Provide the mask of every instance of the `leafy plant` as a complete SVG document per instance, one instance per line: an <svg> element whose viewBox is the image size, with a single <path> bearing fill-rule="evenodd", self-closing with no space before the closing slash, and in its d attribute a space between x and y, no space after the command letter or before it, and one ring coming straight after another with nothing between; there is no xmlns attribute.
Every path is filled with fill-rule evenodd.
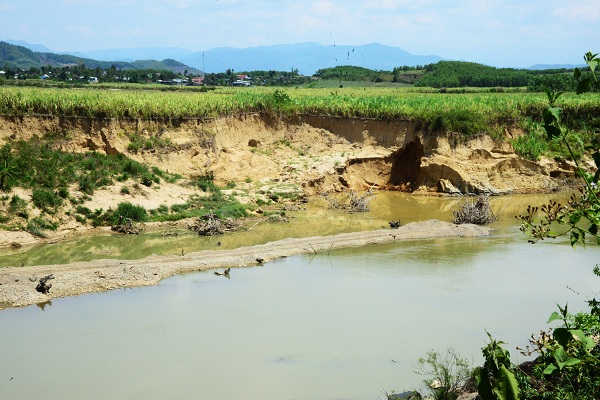
<svg viewBox="0 0 600 400"><path fill-rule="evenodd" d="M7 160L3 160L5 161L0 165L0 190L5 191L9 188L10 182L15 179L16 175L17 168Z"/></svg>
<svg viewBox="0 0 600 400"><path fill-rule="evenodd" d="M460 357L454 348L449 348L440 353L433 351L428 352L426 358L419 358L415 373L428 377L423 381L432 391L433 398L436 400L456 400L460 394L460 390L471 376L470 365L468 360Z"/></svg>
<svg viewBox="0 0 600 400"><path fill-rule="evenodd" d="M41 209L46 210L51 209L49 208L55 209L61 205L62 205L63 201L56 193L50 190L46 189L34 189L32 196L32 200L35 206Z"/></svg>
<svg viewBox="0 0 600 400"><path fill-rule="evenodd" d="M479 393L483 400L519 400L519 387L515 374L510 370L513 368L510 359L510 353L502 347L504 342L494 340L490 334L486 332L491 342L481 349L485 360L484 365L476 370L476 380Z"/></svg>
<svg viewBox="0 0 600 400"><path fill-rule="evenodd" d="M549 106L543 113L544 129L549 139L556 139L564 144L577 167L577 172L584 184L580 196L573 195L565 205L552 201L540 208L529 206L526 214L515 217L522 221L521 230L533 236L533 242L547 238L554 238L569 233L571 243L574 247L578 243L584 244L587 236L595 237L596 241L600 244L599 230L600 224L600 188L598 184L600 177L600 150L596 148L587 148L593 151L592 157L596 166L595 174L589 173L579 165L577 155L570 143L569 138L573 138L561 122L561 108L556 106L556 102L563 93L546 90ZM578 94L600 87L595 74L596 67L600 65L600 58L589 52L584 57L591 70L591 75L583 79L581 73L578 69L575 74L579 82L578 87ZM560 233L555 232L552 228L553 223L558 223L568 228ZM539 222L534 219L539 209L544 215L543 219Z"/></svg>
<svg viewBox="0 0 600 400"><path fill-rule="evenodd" d="M567 306L561 307L549 317L548 323L562 321L561 326L555 328L551 334L542 332L538 338L533 337L523 354L530 355L536 353L539 357L533 362L532 375L526 379L521 379L520 383L528 399L560 399L569 400L598 398L600 391L600 368L599 349L597 343L600 330L600 302L594 298L588 301L590 312L573 315L568 312ZM557 106L557 102L563 93L548 90L547 95L549 107L543 112L543 127L549 139L558 141L565 146L571 159L576 163L577 171L583 184L579 195L572 195L566 205L551 200L540 208L529 206L526 213L516 217L522 222L521 229L532 237L531 242L569 234L571 245L585 244L588 237L596 238L596 244L600 244L599 230L600 222L600 190L598 186L600 175L600 152L597 147L589 147L596 167L594 175L579 166L577 152L572 145L573 137L562 122L563 109ZM600 63L599 55L588 52L584 58L590 69L590 73L585 76L577 69L574 77L578 81L577 94L600 89L600 85L595 72ZM594 269L595 274L600 276L600 266L596 265ZM539 210L543 215L542 220L535 220ZM557 231L557 226L563 227L562 231Z"/></svg>
<svg viewBox="0 0 600 400"><path fill-rule="evenodd" d="M137 206L132 204L128 202L123 202L118 204L117 208L112 214L110 220L113 225L117 223L120 218L128 218L135 222L145 222L148 218L148 214L146 210L143 206Z"/></svg>

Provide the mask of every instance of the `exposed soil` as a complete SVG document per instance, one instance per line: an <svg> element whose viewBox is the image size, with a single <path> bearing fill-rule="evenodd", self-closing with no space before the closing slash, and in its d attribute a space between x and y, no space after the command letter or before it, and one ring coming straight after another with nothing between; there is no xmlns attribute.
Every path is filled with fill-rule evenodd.
<svg viewBox="0 0 600 400"><path fill-rule="evenodd" d="M184 203L192 194L201 195L199 189L185 184L186 180L208 175L213 175L216 184L233 188L225 192L246 203L256 203L284 197L282 193L292 192L310 195L335 191L376 189L405 191L417 194L492 194L546 192L561 188L573 176L574 166L548 159L536 163L523 159L514 153L509 140L523 134L518 128L504 130L504 140L495 140L485 135L464 143L457 141L454 134L434 135L421 132L413 121L389 121L305 115L283 118L262 114L247 114L233 117L160 121L68 118L46 116L0 117L0 146L7 142L47 135L55 148L71 152L99 151L109 154L124 154L138 161L181 175L186 178L176 184L165 183L147 188L128 181L98 190L82 205L92 210L114 208L123 200L150 209ZM272 258L266 251L253 248L223 253L199 254L179 259L146 260L126 263L100 262L83 265L11 270L1 270L0 301L10 305L32 304L49 298L31 291L30 277L38 279L47 273L56 273L50 297L143 284L154 284L165 277L181 271L252 264L252 257L259 252L265 260ZM90 232L92 228L76 221L73 213L59 212L54 217L61 226L57 232L47 232L49 238L41 239L21 230L0 231L0 247L19 246L44 241L53 241ZM129 150L132 133L162 144L149 149ZM31 191L19 188L12 192L27 200L31 199ZM86 272L85 284L81 285L77 276L80 270ZM30 205L27 213L33 218L41 213ZM123 185L132 188L127 195L120 192ZM282 251L278 256L297 254L290 250ZM319 239L314 242L330 243L331 239ZM69 192L78 196L77 188L71 187ZM361 243L368 243L367 234L357 234L364 236ZM436 236L431 226L427 235ZM389 239L390 231L379 234ZM300 248L307 245L298 243L291 246Z"/></svg>

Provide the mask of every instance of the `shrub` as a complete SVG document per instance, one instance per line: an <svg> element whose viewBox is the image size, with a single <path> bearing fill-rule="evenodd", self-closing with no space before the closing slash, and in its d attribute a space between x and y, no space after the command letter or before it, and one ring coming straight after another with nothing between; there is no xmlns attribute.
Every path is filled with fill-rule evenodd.
<svg viewBox="0 0 600 400"><path fill-rule="evenodd" d="M85 216L88 217L92 215L92 211L89 208L81 206L77 206L76 208L76 212Z"/></svg>
<svg viewBox="0 0 600 400"><path fill-rule="evenodd" d="M69 196L69 192L67 188L63 186L58 189L58 196L62 198L63 199L67 199Z"/></svg>
<svg viewBox="0 0 600 400"><path fill-rule="evenodd" d="M134 205L128 202L123 202L118 205L116 210L112 213L112 217L108 219L112 225L116 225L121 218L128 218L135 222L145 222L148 218L148 214L145 208L141 206Z"/></svg>
<svg viewBox="0 0 600 400"><path fill-rule="evenodd" d="M212 175L206 175L199 178L198 179L196 183L198 187L204 191L205 192L220 193L220 189L214 183L213 179L214 179Z"/></svg>
<svg viewBox="0 0 600 400"><path fill-rule="evenodd" d="M32 200L35 206L41 209L46 210L50 208L56 208L61 205L62 205L63 201L57 194L50 190L46 189L34 189L32 196Z"/></svg>
<svg viewBox="0 0 600 400"><path fill-rule="evenodd" d="M471 372L468 360L461 358L459 354L452 348L448 348L444 352L440 353L433 351L428 352L426 358L419 358L415 373L428 377L423 381L432 391L433 399L438 400L456 400L460 394L460 390L466 383L471 376Z"/></svg>
<svg viewBox="0 0 600 400"><path fill-rule="evenodd" d="M160 179L156 176L151 173L147 172L145 172L144 174L143 172L141 179L141 183L145 186L150 187L154 182L159 183Z"/></svg>
<svg viewBox="0 0 600 400"><path fill-rule="evenodd" d="M476 201L468 200L463 203L460 210L453 211L453 222L456 224L464 224L471 223L471 224L484 225L497 221L497 215L493 213L493 211L489 202L489 196L483 195L478 197Z"/></svg>
<svg viewBox="0 0 600 400"><path fill-rule="evenodd" d="M85 193L91 195L95 191L96 187L96 185L90 175L87 174L80 177L79 182L79 190L80 190Z"/></svg>

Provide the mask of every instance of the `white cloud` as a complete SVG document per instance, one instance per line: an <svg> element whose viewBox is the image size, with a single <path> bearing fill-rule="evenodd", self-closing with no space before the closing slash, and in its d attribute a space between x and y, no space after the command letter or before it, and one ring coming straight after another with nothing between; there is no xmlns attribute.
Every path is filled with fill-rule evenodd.
<svg viewBox="0 0 600 400"><path fill-rule="evenodd" d="M598 4L586 3L588 4L573 5L566 7L560 7L554 10L555 11L551 14L555 17L560 18L565 18L569 20L574 23L582 22L585 23L596 23L600 21L600 8Z"/></svg>
<svg viewBox="0 0 600 400"><path fill-rule="evenodd" d="M16 6L14 3L10 2L0 2L0 12L10 12L16 10Z"/></svg>
<svg viewBox="0 0 600 400"><path fill-rule="evenodd" d="M75 35L87 37L92 37L96 36L96 33L92 27L88 25L67 25L64 30L68 33Z"/></svg>

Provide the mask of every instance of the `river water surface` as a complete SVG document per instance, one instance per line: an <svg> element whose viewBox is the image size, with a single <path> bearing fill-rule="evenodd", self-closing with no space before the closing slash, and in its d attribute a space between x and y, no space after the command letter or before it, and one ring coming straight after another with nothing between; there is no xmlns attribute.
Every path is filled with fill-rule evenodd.
<svg viewBox="0 0 600 400"><path fill-rule="evenodd" d="M541 204L545 196L494 197L492 205L500 217L490 238L455 238L408 241L281 259L256 268L232 269L230 280L207 272L180 275L161 282L158 286L113 291L54 300L49 304L0 311L0 399L262 399L382 399L383 391L421 389L423 377L412 372L417 360L431 350L442 351L450 345L476 365L482 365L480 349L486 342L486 330L506 344L515 362L525 360L514 347L526 345L529 335L547 327L546 320L558 303L575 310L584 308L584 301L600 291L600 281L591 271L600 258L597 245L573 250L563 241L546 241L531 246L519 231L514 215L524 212L527 204ZM391 220L414 221L435 218L448 221L461 200L413 197L396 193L381 193L372 202L373 212L351 215L328 211L309 205L309 210L291 213L290 224L260 224L252 230L218 238L201 238L192 235L164 238L157 234L137 237L107 236L88 238L3 255L0 260L4 265L45 263L109 257L134 258L154 253L166 254L212 247L218 239L225 248L264 242L286 236L309 236L378 228Z"/></svg>

